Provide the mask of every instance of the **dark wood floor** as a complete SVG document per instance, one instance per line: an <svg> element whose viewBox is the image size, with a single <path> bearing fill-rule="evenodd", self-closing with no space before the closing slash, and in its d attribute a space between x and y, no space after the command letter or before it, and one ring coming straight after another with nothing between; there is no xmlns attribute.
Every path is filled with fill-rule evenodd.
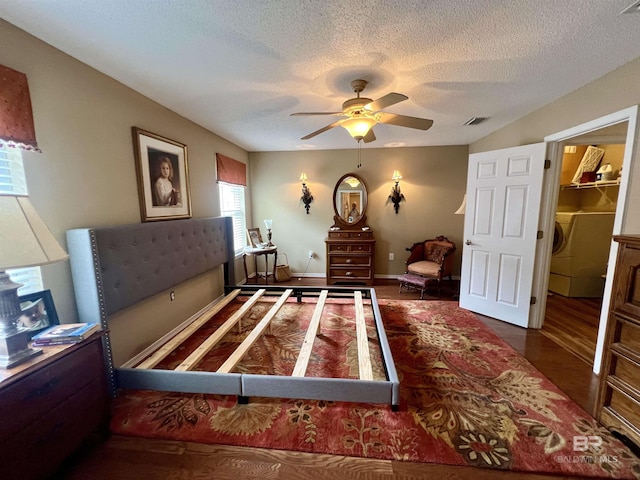
<svg viewBox="0 0 640 480"><path fill-rule="evenodd" d="M99 438L90 443L64 465L55 478L68 480L137 479L143 478L147 480L244 479L258 478L262 480L333 479L383 480L394 479L508 479L557 479L566 477L505 472L474 468L400 462L249 448L112 436L104 440ZM479 318L587 411L592 413L598 378L592 373L590 365L537 330L529 330L485 317ZM378 298L419 299L419 291L398 293L397 281L379 281L375 287ZM295 277L287 284L302 285L324 285L324 279L304 279L300 282ZM445 282L441 298L455 301L456 289L448 287ZM427 295L425 301L434 298Z"/></svg>
<svg viewBox="0 0 640 480"><path fill-rule="evenodd" d="M547 298L547 304L544 325L540 332L576 355L588 364L593 366L594 361L600 314L602 307L602 298L579 298L565 297L560 295L550 294Z"/></svg>

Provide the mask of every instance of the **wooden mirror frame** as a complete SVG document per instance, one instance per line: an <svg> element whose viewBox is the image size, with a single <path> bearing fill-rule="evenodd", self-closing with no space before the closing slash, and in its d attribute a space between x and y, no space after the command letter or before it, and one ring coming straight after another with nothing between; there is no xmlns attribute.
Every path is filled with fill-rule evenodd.
<svg viewBox="0 0 640 480"><path fill-rule="evenodd" d="M341 229L359 229L366 226L366 211L368 203L368 196L366 183L364 181L360 176L352 173L347 173L341 177L336 184L333 193L334 221L333 227L338 227ZM342 217L338 208L337 196L341 186L348 177L354 177L359 181L363 188L361 191L362 195L362 203L360 215L356 221L350 223L348 220Z"/></svg>

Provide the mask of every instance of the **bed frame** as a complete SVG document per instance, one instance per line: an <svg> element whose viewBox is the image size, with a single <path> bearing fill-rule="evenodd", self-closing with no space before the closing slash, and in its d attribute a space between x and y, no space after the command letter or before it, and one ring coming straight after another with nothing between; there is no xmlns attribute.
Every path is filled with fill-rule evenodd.
<svg viewBox="0 0 640 480"><path fill-rule="evenodd" d="M99 321L107 332L111 315L209 270L222 266L224 273L224 297L181 325L117 369L113 364L109 334L104 336L106 360L113 395L120 389L147 389L179 392L236 395L242 403L252 396L293 398L390 404L394 410L399 407L399 382L383 324L374 289L342 287L292 287L235 285L232 221L228 216L141 224L69 230L66 235L80 322ZM314 298L316 306L293 372L292 376L262 375L231 372L259 337L264 333L282 305L291 298L301 302L310 297ZM350 298L354 300L360 379L305 377L305 372L321 320L323 307L328 298ZM193 371L193 367L240 319L259 298L263 295L280 297L241 344L216 372ZM243 306L174 370L154 369L158 363L209 319L237 298L248 297ZM365 299L371 305L386 377L383 381L373 379L364 314Z"/></svg>

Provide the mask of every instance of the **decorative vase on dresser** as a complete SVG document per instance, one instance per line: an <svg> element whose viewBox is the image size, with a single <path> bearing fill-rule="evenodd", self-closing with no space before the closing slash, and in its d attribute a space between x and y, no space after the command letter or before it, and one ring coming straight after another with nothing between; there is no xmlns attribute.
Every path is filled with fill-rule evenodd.
<svg viewBox="0 0 640 480"><path fill-rule="evenodd" d="M339 179L334 190L333 200L334 204L334 224L329 230L326 240L326 280L328 285L343 284L356 284L373 285L374 281L375 238L372 231L366 224L367 190L363 179L354 174L347 174Z"/></svg>
<svg viewBox="0 0 640 480"><path fill-rule="evenodd" d="M595 413L600 422L611 431L630 440L640 447L640 235L616 235L613 239L619 243L604 345L604 354Z"/></svg>

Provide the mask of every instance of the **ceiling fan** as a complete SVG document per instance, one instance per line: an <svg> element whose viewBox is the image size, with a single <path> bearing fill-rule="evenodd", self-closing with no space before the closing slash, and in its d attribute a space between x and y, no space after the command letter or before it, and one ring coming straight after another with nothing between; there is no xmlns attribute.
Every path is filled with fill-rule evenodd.
<svg viewBox="0 0 640 480"><path fill-rule="evenodd" d="M337 126L342 126L349 132L352 137L358 141L362 140L366 143L374 141L376 138L371 127L379 123L387 124L423 130L429 129L433 125L433 120L382 112L385 108L408 99L407 96L397 93L390 93L376 100L359 96L369 82L361 79L351 81L351 85L357 96L348 100L343 103L341 112L302 112L290 114L294 116L331 115L346 117L322 128L303 137L302 140L306 140Z"/></svg>

